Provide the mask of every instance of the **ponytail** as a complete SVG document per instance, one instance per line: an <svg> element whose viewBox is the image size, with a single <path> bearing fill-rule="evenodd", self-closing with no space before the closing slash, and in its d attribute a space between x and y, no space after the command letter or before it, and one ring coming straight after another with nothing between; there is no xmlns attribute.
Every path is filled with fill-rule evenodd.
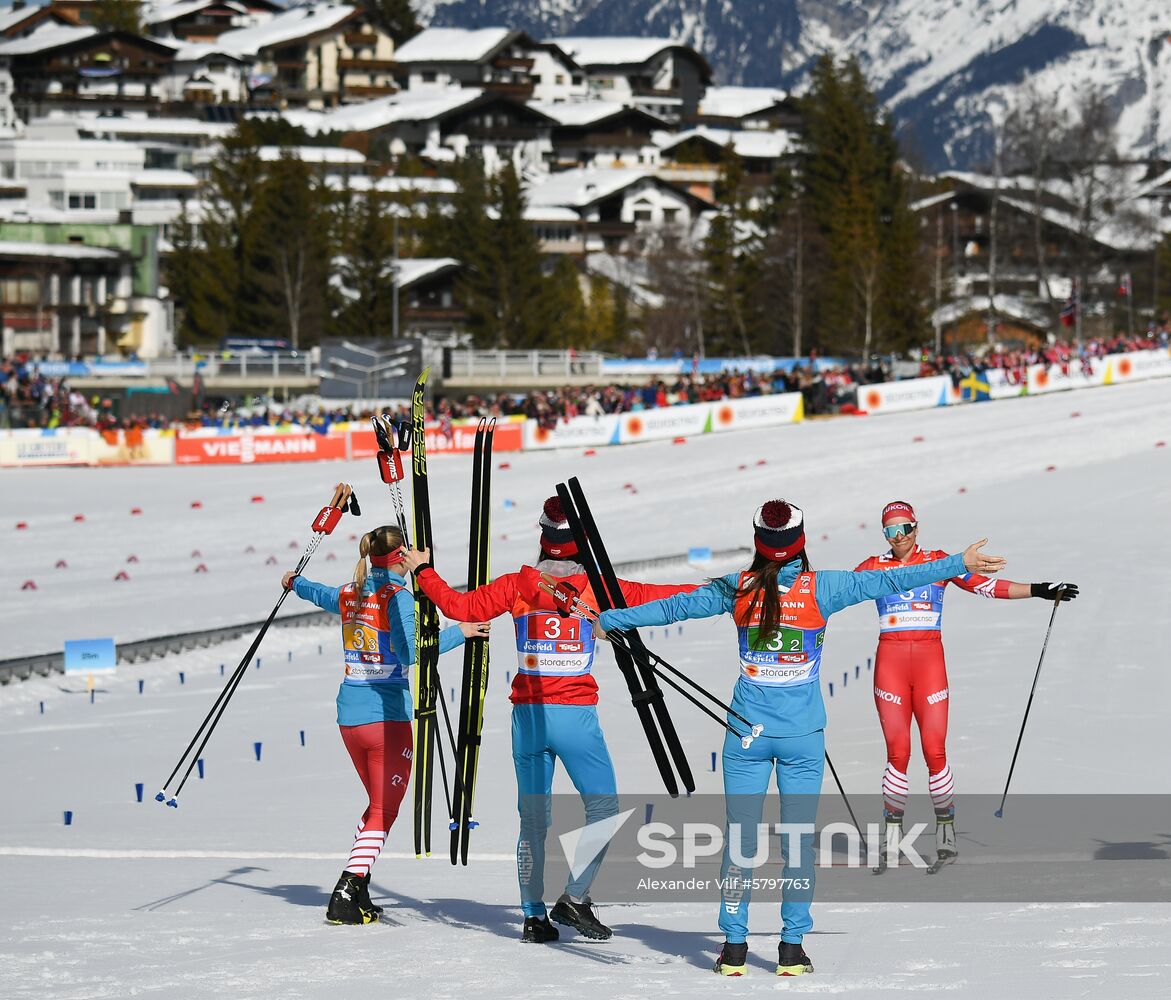
<svg viewBox="0 0 1171 1000"><path fill-rule="evenodd" d="M362 592L369 573L369 557L387 556L403 546L405 541L401 531L396 526L382 526L362 535L359 544L359 559L355 566L353 577L353 583L358 593Z"/></svg>
<svg viewBox="0 0 1171 1000"><path fill-rule="evenodd" d="M793 562L800 562L800 572L809 572L811 567L806 552L803 548L800 553L783 563L769 559L757 551L749 568L746 580L734 593L734 599L748 597L748 611L750 618L759 606L761 615L760 635L771 637L780 624L780 598L778 581L781 571Z"/></svg>

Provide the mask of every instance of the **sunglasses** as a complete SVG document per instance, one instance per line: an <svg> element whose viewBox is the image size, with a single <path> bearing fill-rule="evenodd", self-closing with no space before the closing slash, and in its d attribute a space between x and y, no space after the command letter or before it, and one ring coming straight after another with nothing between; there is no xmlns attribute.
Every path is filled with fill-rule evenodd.
<svg viewBox="0 0 1171 1000"><path fill-rule="evenodd" d="M883 528L884 535L890 540L894 540L900 537L909 536L917 527L917 522L911 522L888 525Z"/></svg>

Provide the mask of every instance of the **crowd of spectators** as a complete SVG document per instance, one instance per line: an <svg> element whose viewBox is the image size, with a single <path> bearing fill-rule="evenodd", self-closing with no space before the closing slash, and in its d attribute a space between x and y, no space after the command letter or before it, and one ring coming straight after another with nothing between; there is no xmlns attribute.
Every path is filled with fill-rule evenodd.
<svg viewBox="0 0 1171 1000"><path fill-rule="evenodd" d="M647 383L574 386L486 396L437 397L429 417L446 425L456 418L524 415L552 428L560 420L644 410L673 405L800 391L803 395L807 415L834 413L852 407L857 387L915 373L914 367L876 358L868 365L806 364L772 372L728 371L712 374L688 374L659 378ZM268 401L236 407L193 399L191 408L170 416L164 409L120 416L115 400L98 395L87 396L69 386L67 379L47 377L39 372L36 359L23 356L0 361L0 427L92 427L104 432L153 428L241 428L301 426L323 433L336 422L369 419L371 410L359 407L286 408ZM918 375L949 374L956 384L973 371L1003 370L1010 385L1024 382L1028 366L1043 362L1065 368L1115 353L1168 346L1168 323L1143 335L1086 340L1081 346L1062 341L1035 347L995 348L938 355L924 349L918 359ZM395 415L406 420L408 413L404 405Z"/></svg>

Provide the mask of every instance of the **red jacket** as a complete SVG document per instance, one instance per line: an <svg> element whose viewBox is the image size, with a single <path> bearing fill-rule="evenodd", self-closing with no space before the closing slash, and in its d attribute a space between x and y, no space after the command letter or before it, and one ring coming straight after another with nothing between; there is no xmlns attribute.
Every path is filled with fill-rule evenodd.
<svg viewBox="0 0 1171 1000"><path fill-rule="evenodd" d="M534 612L546 611L556 613L557 609L551 597L539 588L541 573L532 566L524 565L519 572L506 574L488 584L466 593L453 590L431 566L422 570L416 576L417 583L445 616L460 621L488 621L506 613L513 617L519 640L521 621ZM515 704L543 703L555 704L592 705L598 702L598 685L589 671L566 676L551 676L525 672L525 658L517 649L522 668L515 673L510 700ZM634 606L696 589L696 584L670 584L658 585L618 580L627 605ZM559 578L565 580L580 593L585 603L596 608L597 604L585 573ZM592 636L592 628L574 616L561 616L574 619Z"/></svg>

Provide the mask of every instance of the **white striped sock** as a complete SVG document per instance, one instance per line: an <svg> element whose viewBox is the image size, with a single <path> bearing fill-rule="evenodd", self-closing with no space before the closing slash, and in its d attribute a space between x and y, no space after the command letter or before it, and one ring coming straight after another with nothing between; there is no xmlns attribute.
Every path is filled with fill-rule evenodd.
<svg viewBox="0 0 1171 1000"><path fill-rule="evenodd" d="M362 876L367 875L376 860L383 846L387 835L386 831L362 830L356 837L346 866L346 870Z"/></svg>
<svg viewBox="0 0 1171 1000"><path fill-rule="evenodd" d="M943 770L929 777L929 789L934 807L937 811L944 811L950 807L954 798L954 781L949 764L945 764Z"/></svg>
<svg viewBox="0 0 1171 1000"><path fill-rule="evenodd" d="M902 813L905 809L909 786L906 774L896 769L889 761L883 774L882 788L885 808L892 812Z"/></svg>

